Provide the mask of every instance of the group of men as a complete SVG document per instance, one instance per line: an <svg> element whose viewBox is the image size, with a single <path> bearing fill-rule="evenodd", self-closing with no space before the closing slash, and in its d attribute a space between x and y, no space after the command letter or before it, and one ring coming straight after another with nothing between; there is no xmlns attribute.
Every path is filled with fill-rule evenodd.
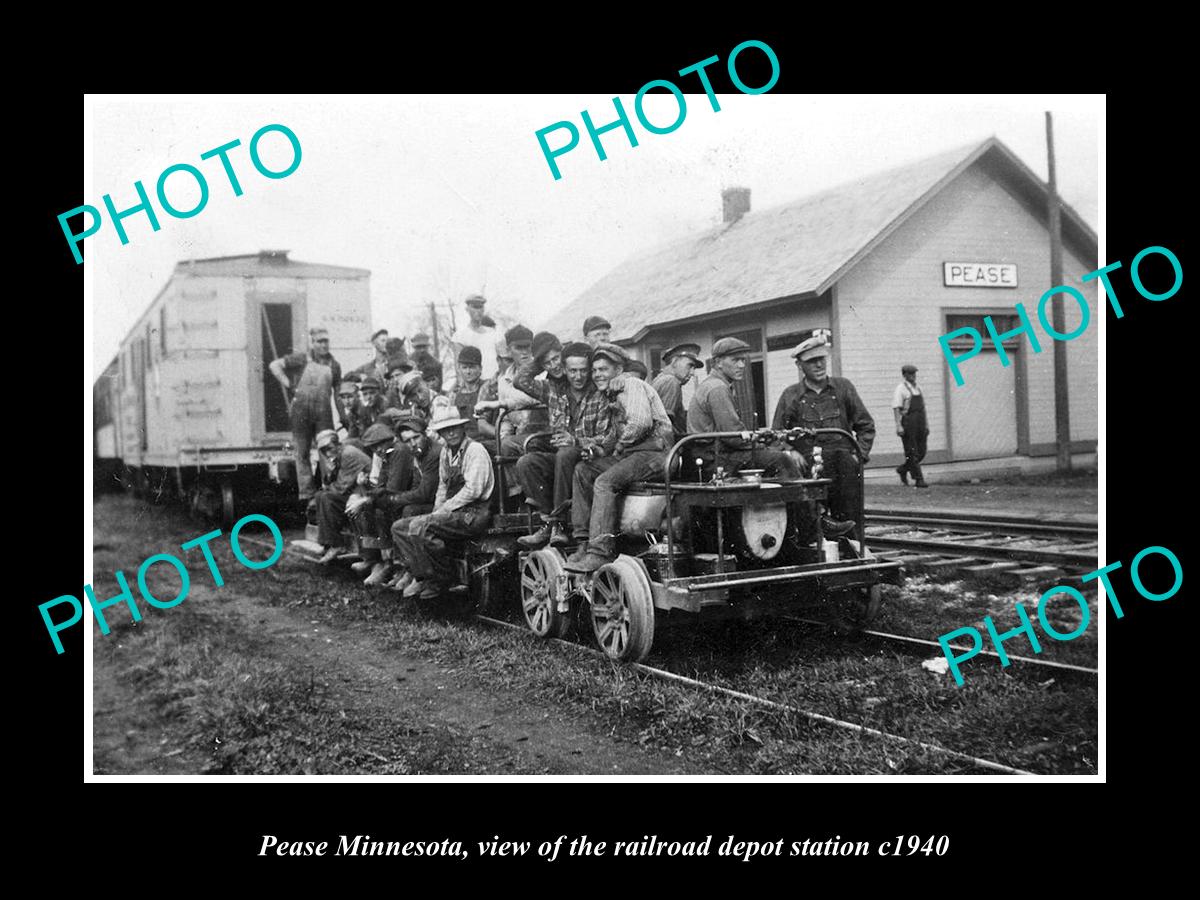
<svg viewBox="0 0 1200 900"><path fill-rule="evenodd" d="M562 343L556 335L516 325L497 338L484 313L484 297L468 298L469 323L450 337L455 360L452 388L443 390L443 366L413 337L411 354L384 330L374 334L375 359L344 377L329 351L328 334L314 328L309 352L276 359L269 368L289 394L301 500L314 508L325 565L338 556L342 531L349 523L363 539L364 559L355 566L367 584L385 586L425 599L439 595L455 581L455 544L488 531L496 482L492 454L483 442L499 439L500 465L511 466L513 487L540 516L541 528L518 540L525 547L578 545L566 564L571 571L591 572L615 558L620 495L636 482L660 479L669 447L687 433L725 433L694 445L687 455L707 478L720 466L728 475L752 466L779 477L800 477L811 470L813 438L767 444L741 436L755 429L741 420L735 401L735 384L746 377L751 347L733 336L717 340L711 350L712 371L695 388L686 406L683 389L705 366L698 344L679 344L662 354L663 370L649 383L646 367L610 340L612 325L601 316L590 316L582 326L583 339ZM799 380L785 391L774 414L773 429L837 427L852 433L864 462L875 438L874 423L850 381L827 374L829 347L825 334L802 341L793 351ZM858 465L848 437L821 435L824 475L834 478L824 524L827 535L851 531L860 507ZM315 474L308 460L313 440L322 460ZM335 429L330 393L336 394L340 428Z"/></svg>

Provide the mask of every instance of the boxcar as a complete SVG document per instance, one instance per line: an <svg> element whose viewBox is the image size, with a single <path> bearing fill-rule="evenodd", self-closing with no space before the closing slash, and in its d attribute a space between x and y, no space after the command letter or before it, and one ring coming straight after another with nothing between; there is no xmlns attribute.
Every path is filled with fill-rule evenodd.
<svg viewBox="0 0 1200 900"><path fill-rule="evenodd" d="M118 356L97 385L95 396L106 397L105 422L95 417L97 458L120 459L125 484L137 494L178 494L200 511L230 520L273 495L295 495L295 473L285 393L265 368L273 358L308 347L308 328L322 326L329 330L332 350L345 372L369 359L371 323L368 269L294 262L285 251L263 251L258 254L183 261L122 342Z"/></svg>

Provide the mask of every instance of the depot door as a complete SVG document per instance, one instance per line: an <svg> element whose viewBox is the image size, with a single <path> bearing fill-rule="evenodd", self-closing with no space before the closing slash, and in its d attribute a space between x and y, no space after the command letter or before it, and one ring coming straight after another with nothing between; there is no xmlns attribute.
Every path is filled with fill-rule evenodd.
<svg viewBox="0 0 1200 900"><path fill-rule="evenodd" d="M949 384L951 443L953 458L961 460L1008 456L1018 453L1017 402L1017 366L1015 362L1007 367L1002 366L995 349L986 349L972 362L963 385ZM1009 349L1010 358L1016 354Z"/></svg>
<svg viewBox="0 0 1200 900"><path fill-rule="evenodd" d="M262 359L268 362L293 352L293 320L292 303L265 302L261 304L261 345ZM291 432L286 398L279 383L264 364L262 370L262 392L265 432Z"/></svg>

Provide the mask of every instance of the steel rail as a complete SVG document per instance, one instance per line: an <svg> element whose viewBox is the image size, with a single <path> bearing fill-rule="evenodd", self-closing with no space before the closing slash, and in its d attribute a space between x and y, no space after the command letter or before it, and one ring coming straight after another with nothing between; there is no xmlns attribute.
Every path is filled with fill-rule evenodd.
<svg viewBox="0 0 1200 900"><path fill-rule="evenodd" d="M867 536L871 548L885 547L954 556L1083 567L1095 567L1098 558L1094 552L1058 551L1022 548L956 541L902 538L889 535Z"/></svg>
<svg viewBox="0 0 1200 900"><path fill-rule="evenodd" d="M1013 775L1037 775L1033 772L1007 766L927 742L905 737L855 723L842 720L775 701L694 679L672 672L638 663L628 663L629 667L661 680L677 682L695 688L731 697L800 716L816 722L913 746L958 760L968 762L974 766ZM490 625L517 631L532 638L536 638L528 628L481 615L476 615L475 619ZM609 656L598 650L558 638L550 638L552 642L571 647L609 661Z"/></svg>
<svg viewBox="0 0 1200 900"><path fill-rule="evenodd" d="M958 517L911 517L906 513L869 514L865 515L867 525L903 525L914 530L941 529L955 531L999 532L1016 536L1036 536L1059 537L1069 539L1097 539L1098 533L1094 526L1043 523L1037 524L1000 522Z"/></svg>

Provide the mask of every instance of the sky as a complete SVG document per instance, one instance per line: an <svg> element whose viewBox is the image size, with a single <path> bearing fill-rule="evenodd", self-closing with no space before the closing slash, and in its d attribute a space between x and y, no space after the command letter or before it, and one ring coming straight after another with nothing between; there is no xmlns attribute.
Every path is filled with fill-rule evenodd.
<svg viewBox="0 0 1200 900"><path fill-rule="evenodd" d="M92 296L91 372L97 377L116 353L120 340L165 285L177 261L287 248L294 260L370 269L373 325L406 335L428 329L428 302L460 304L470 293L485 293L492 309L535 328L615 266L657 245L703 231L721 221L721 189L735 184L751 188L752 213L866 175L996 136L1043 179L1047 174L1044 110L1052 111L1060 195L1098 232L1104 105L1102 96L845 96L767 94L717 94L721 109L715 113L704 94L687 94L686 118L672 134L652 135L634 117L632 96L621 95L640 144L632 148L620 128L601 136L608 160L597 159L579 114L587 109L597 127L616 118L611 95L449 95L342 97L87 97L84 202L102 209L106 192L119 211L138 203L133 183L140 179L150 195L166 167L185 162L203 171L211 193L206 207L192 218L174 219L158 210L161 230L155 233L142 213L124 220L130 242L122 247L110 220L84 244ZM294 173L277 181L261 176L250 163L247 144L259 127L286 124L300 140L303 159ZM534 133L561 120L573 121L581 133L580 145L557 159L563 178L554 180ZM245 193L235 198L218 160L201 161L200 154L236 139L243 143L229 154ZM662 92L648 95L644 111L651 122L667 125L679 114L675 99ZM292 158L285 138L273 133L260 144L265 165L282 170ZM179 209L193 207L199 193L187 175L172 175L167 195ZM567 137L561 130L547 138L555 148Z"/></svg>

